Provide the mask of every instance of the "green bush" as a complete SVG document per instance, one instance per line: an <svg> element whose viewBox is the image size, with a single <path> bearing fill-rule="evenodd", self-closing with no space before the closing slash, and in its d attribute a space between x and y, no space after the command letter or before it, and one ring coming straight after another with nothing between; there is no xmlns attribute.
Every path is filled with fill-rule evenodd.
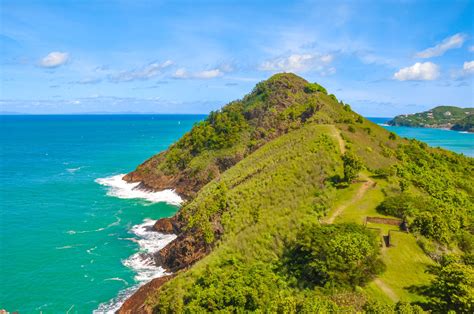
<svg viewBox="0 0 474 314"><path fill-rule="evenodd" d="M368 229L363 226L354 224L337 224L333 225L316 225L304 226L299 232L295 241L290 247L286 255L286 264L290 274L309 285L326 286L360 286L370 281L373 277L384 269L384 265L379 257L379 242L376 236Z"/></svg>
<svg viewBox="0 0 474 314"><path fill-rule="evenodd" d="M386 198L381 204L377 206L377 211L384 214L394 216L401 218L406 218L412 216L416 213L426 210L430 210L432 205L429 199L425 197L418 195L413 195L409 193L405 192L403 193L397 194Z"/></svg>
<svg viewBox="0 0 474 314"><path fill-rule="evenodd" d="M313 93L320 92L326 94L327 94L327 90L322 86L316 83L309 83L304 87L304 91L307 93Z"/></svg>
<svg viewBox="0 0 474 314"><path fill-rule="evenodd" d="M362 163L358 157L352 153L348 152L347 152L343 155L344 177L344 181L348 183L349 183L356 179L358 176L359 171L362 169Z"/></svg>
<svg viewBox="0 0 474 314"><path fill-rule="evenodd" d="M421 287L420 291L429 299L427 307L437 313L447 313L451 311L458 313L473 313L474 309L474 268L456 261L450 260L437 267L431 269L431 273L436 276L428 286Z"/></svg>

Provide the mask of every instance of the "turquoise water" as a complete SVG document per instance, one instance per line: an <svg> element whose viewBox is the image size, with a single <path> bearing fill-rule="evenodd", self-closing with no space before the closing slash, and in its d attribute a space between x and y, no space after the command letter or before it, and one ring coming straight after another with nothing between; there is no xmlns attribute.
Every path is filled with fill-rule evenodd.
<svg viewBox="0 0 474 314"><path fill-rule="evenodd" d="M0 116L0 198L1 202L0 223L0 308L23 313L66 313L90 313L102 303L114 298L118 292L135 285L136 271L122 264L140 248L133 240L141 237L128 231L135 225L143 223L145 218L156 219L174 214L178 207L162 203L155 203L139 199L124 199L108 196L109 187L98 184L94 180L128 172L152 155L163 150L187 131L204 116L152 116Z"/></svg>
<svg viewBox="0 0 474 314"><path fill-rule="evenodd" d="M173 204L173 194L152 194L142 195L120 181L120 175L134 169L137 165L152 155L163 150L205 116L193 115L133 115L91 116L0 116L0 193L1 206L0 219L0 308L25 313L89 313L115 298L119 292L124 296L137 284L159 274L161 270L144 265L143 255L136 253L141 249L157 249L171 239L157 237L156 233L147 233L146 228L155 219L172 215L177 210L176 206L156 201L167 200ZM473 156L473 135L441 130L386 127L402 136L418 138L433 146L440 146ZM384 123L389 119L373 118L375 123Z"/></svg>
<svg viewBox="0 0 474 314"><path fill-rule="evenodd" d="M474 157L474 133L468 133L441 129L419 128L389 126L385 124L392 118L367 118L370 120L381 125L387 129L397 134L402 137L414 138L422 141L433 147L441 147L455 152L465 154L463 155Z"/></svg>

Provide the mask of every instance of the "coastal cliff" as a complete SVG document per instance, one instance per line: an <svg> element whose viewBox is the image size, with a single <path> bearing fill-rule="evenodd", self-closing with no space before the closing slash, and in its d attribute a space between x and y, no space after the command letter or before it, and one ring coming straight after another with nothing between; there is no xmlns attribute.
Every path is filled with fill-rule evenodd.
<svg viewBox="0 0 474 314"><path fill-rule="evenodd" d="M380 217L405 219L410 222L409 228L421 236L426 243L446 243L447 239L456 247L458 235L470 230L468 215L473 208L472 191L469 186L474 167L472 159L439 149L433 149L418 141L402 139L360 116L318 84L309 82L295 75L286 73L276 75L258 84L250 94L211 114L167 150L151 158L123 178L149 189L173 189L188 200L175 216L158 220L153 227L158 233L174 233L178 237L155 255L155 262L175 275L155 279L138 290L120 309L120 313L197 312L226 310L239 312L264 310L272 312L313 312L364 311L374 296L371 291L383 296L388 289L374 287L372 280L383 273L379 242L374 234L359 226L366 213L377 211ZM400 274L400 292L410 285L426 283L426 277L414 278ZM338 219L350 205L363 201L364 205L343 219L356 225L342 225ZM416 256L413 262L423 260L422 273L429 263L421 248L411 249ZM411 261L399 261L406 268L414 267ZM307 257L325 257L315 263ZM412 235L406 235L411 244L416 242ZM394 267L388 259L386 268ZM311 252L321 248L329 251ZM346 255L346 249L356 253ZM398 247L403 250L404 244L400 242Z"/></svg>

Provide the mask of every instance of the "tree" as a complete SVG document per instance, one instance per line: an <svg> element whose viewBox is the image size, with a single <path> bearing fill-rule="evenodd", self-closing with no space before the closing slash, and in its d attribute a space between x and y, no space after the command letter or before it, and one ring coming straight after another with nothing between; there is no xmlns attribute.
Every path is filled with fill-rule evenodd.
<svg viewBox="0 0 474 314"><path fill-rule="evenodd" d="M359 158L355 155L349 152L347 152L342 156L344 168L344 181L348 183L352 182L353 180L357 178L359 172L362 168L362 163Z"/></svg>
<svg viewBox="0 0 474 314"><path fill-rule="evenodd" d="M316 225L306 226L297 234L297 239L291 246L287 253L286 263L289 271L303 284L325 286L352 286L363 285L384 269L384 264L379 258L379 243L376 236L369 230L363 226L352 224L335 224L333 225Z"/></svg>
<svg viewBox="0 0 474 314"><path fill-rule="evenodd" d="M429 286L424 288L424 294L428 296L430 300L430 307L434 310L444 313L451 311L454 311L460 313L473 313L474 309L474 268L456 261L449 260L440 266L431 270L436 276Z"/></svg>

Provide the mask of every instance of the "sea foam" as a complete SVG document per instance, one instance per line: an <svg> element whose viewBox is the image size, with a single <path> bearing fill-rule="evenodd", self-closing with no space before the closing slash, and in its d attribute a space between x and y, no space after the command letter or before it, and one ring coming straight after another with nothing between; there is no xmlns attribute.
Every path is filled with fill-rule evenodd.
<svg viewBox="0 0 474 314"><path fill-rule="evenodd" d="M103 178L99 178L94 181L99 184L110 188L108 189L107 195L124 199L144 199L150 202L156 203L159 202L165 202L169 204L179 206L183 201L182 199L174 190L168 189L156 192L152 191L145 190L138 187L140 183L129 183L122 179L125 174L120 174L112 176Z"/></svg>
<svg viewBox="0 0 474 314"><path fill-rule="evenodd" d="M108 302L100 304L97 310L94 311L95 314L104 313L115 313L128 298L143 285L155 278L161 277L168 274L162 267L156 265L154 259L153 254L159 251L176 238L175 234L162 234L152 230L155 220L145 219L142 224L136 225L129 231L139 238L136 241L140 247L139 251L128 258L122 261L124 265L134 270L137 274L134 278L137 284L119 292L118 296ZM123 240L130 240L130 238L126 238Z"/></svg>

